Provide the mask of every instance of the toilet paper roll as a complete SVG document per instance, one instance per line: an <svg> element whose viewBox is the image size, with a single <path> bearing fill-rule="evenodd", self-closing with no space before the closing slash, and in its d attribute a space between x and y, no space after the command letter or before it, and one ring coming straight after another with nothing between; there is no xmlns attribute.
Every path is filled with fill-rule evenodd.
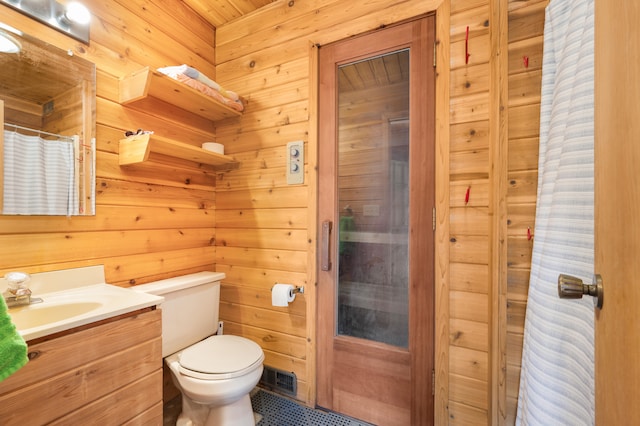
<svg viewBox="0 0 640 426"><path fill-rule="evenodd" d="M224 155L224 145L219 143L211 142L206 142L202 144L202 148L209 151L215 152L219 154Z"/></svg>
<svg viewBox="0 0 640 426"><path fill-rule="evenodd" d="M294 285L285 284L275 284L272 290L272 306L285 307L289 305L287 304L295 300Z"/></svg>

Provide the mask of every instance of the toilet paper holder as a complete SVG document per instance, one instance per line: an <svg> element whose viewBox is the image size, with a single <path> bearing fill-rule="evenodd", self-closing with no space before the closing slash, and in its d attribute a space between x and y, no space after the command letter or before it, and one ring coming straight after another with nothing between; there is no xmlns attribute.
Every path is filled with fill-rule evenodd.
<svg viewBox="0 0 640 426"><path fill-rule="evenodd" d="M294 294L299 293L304 293L304 286L294 286L294 288L290 291ZM273 291L273 287L272 286L271 291Z"/></svg>

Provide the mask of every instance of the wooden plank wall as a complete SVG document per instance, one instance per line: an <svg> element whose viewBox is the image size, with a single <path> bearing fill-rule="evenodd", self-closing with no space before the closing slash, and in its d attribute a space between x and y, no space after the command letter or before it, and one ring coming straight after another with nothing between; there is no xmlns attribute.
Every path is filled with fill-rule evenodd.
<svg viewBox="0 0 640 426"><path fill-rule="evenodd" d="M508 1L508 86L507 171L500 170L500 160L492 156L504 135L495 133L496 125L493 120L501 120L493 104L501 95L491 92L496 87L491 70L500 67L493 52L498 50L499 37L491 33L495 28L490 21L496 17L497 1L465 0L451 0L451 108L450 163L451 201L450 230L451 236L450 293L449 424L515 424L522 344L531 257L532 240L526 235L529 227L533 234L536 200L540 89L544 8L549 1ZM499 209L506 197L507 224L506 265L496 261L501 249L494 239L502 224L493 222L490 216L505 213ZM506 268L506 298L501 299L503 285L501 271ZM491 181L506 178L508 183L504 186ZM506 343L498 344L505 336L496 336L495 332L506 333ZM506 378L497 371L503 368L506 367ZM491 321L505 321L504 327ZM499 191L502 186L506 187L505 194Z"/></svg>
<svg viewBox="0 0 640 426"><path fill-rule="evenodd" d="M228 273L222 289L221 314L229 331L253 338L261 344L266 354L265 364L296 373L298 380L298 399L312 404L315 400L315 350L314 341L315 319L315 246L316 242L314 169L316 165L317 142L313 137L315 103L311 68L316 44L322 45L431 11L439 2L416 0L379 3L352 2L347 9L343 1L319 0L310 2L277 1L257 12L218 28L216 50L218 79L225 87L243 94L248 100L247 111L239 122L219 123L216 130L218 142L225 144L225 150L242 162L240 168L219 178L216 191L217 235L216 261L218 270ZM286 142L305 140L306 177L304 185L287 186L285 176ZM273 308L270 303L270 288L277 282L305 285L307 291L286 308Z"/></svg>
<svg viewBox="0 0 640 426"><path fill-rule="evenodd" d="M509 101L509 135L508 188L507 199L508 219L507 316L507 351L506 424L515 424L519 383L524 325L532 252L536 204L539 133L540 91L543 43L544 10L549 0L531 0L525 1L509 0ZM529 238L528 229L533 236Z"/></svg>
<svg viewBox="0 0 640 426"><path fill-rule="evenodd" d="M496 144L497 136L490 131L492 115L491 80L491 31L497 30L490 21L490 6L488 0L451 0L450 53L451 78L450 91L450 248L449 393L449 425L490 425L491 405L491 345L492 248L491 243L492 217L490 213L492 200L495 195L491 193L493 172L491 160L492 144Z"/></svg>
<svg viewBox="0 0 640 426"><path fill-rule="evenodd" d="M260 11L218 28L215 54L213 29L179 1L86 1L94 15L90 47L83 45L1 6L4 21L95 62L98 69L97 216L76 218L0 217L0 274L17 269L34 272L104 263L108 282L125 286L212 268L228 273L222 289L221 313L229 333L244 335L260 343L266 354L266 364L298 374L298 399L312 404L315 391L315 215L314 172L318 140L314 140L315 102L312 77L315 43L321 45L431 11L442 2L433 0L390 0L383 4L355 3L348 8L336 0L301 2L276 1ZM490 378L491 262L491 181L489 120L490 102L490 0L451 0L450 91L450 296L448 402L450 424L489 424L493 383ZM522 233L532 224L535 189L536 99L530 83L539 79L540 27L529 20L540 20L540 1L510 1L509 98L509 240L508 395L512 419L517 386L530 243ZM117 78L147 65L154 67L190 63L248 98L247 114L214 126L183 115L170 122L117 104ZM239 170L213 177L209 171L166 158L158 164L125 169L117 165L117 143L125 129L141 128L197 145L215 136L241 164ZM285 185L285 145L292 140L305 140L307 174L303 185ZM270 304L270 288L276 281L305 285L308 291L287 308L273 308ZM466 27L469 26L469 64L464 63ZM529 55L529 69L522 70L522 55ZM469 202L465 203L466 190L470 187Z"/></svg>
<svg viewBox="0 0 640 426"><path fill-rule="evenodd" d="M125 130L142 128L152 130L157 134L196 144L214 138L214 124L176 114L180 121L161 120L149 114L124 108L117 103L117 82L119 77L148 65L154 67L189 63L214 76L214 28L179 1L113 0L108 1L88 0L83 2L92 10L91 41L88 46L71 39L4 6L0 6L2 21L65 50L70 49L76 54L97 64L97 215L90 217L40 217L0 216L0 275L12 270L36 272L91 265L105 264L107 282L123 286L214 268L215 212L215 176L211 172L192 164L165 158L162 163L151 166L122 168L118 164L118 141Z"/></svg>

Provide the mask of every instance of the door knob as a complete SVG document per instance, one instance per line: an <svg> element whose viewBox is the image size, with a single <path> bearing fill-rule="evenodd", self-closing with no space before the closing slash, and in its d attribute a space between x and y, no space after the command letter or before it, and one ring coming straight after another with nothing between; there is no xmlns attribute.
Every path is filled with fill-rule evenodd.
<svg viewBox="0 0 640 426"><path fill-rule="evenodd" d="M601 276L599 274L595 274L593 279L594 284L584 284L581 279L568 275L560 274L558 278L558 294L560 298L575 299L579 299L586 294L594 297L594 306L601 310L604 296L603 291L603 285Z"/></svg>

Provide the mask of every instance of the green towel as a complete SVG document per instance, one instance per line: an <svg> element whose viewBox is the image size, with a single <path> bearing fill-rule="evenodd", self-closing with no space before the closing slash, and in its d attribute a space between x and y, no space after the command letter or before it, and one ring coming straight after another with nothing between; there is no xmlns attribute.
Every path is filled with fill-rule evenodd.
<svg viewBox="0 0 640 426"><path fill-rule="evenodd" d="M353 216L341 216L339 222L339 233L355 231L355 224ZM343 239L339 236L340 239L339 244L339 255L347 254L351 254L353 246L353 244L341 240Z"/></svg>
<svg viewBox="0 0 640 426"><path fill-rule="evenodd" d="M27 351L27 347L26 343L22 337L18 332L10 317L4 297L0 297L0 382L4 380L11 375L24 366L28 362Z"/></svg>

